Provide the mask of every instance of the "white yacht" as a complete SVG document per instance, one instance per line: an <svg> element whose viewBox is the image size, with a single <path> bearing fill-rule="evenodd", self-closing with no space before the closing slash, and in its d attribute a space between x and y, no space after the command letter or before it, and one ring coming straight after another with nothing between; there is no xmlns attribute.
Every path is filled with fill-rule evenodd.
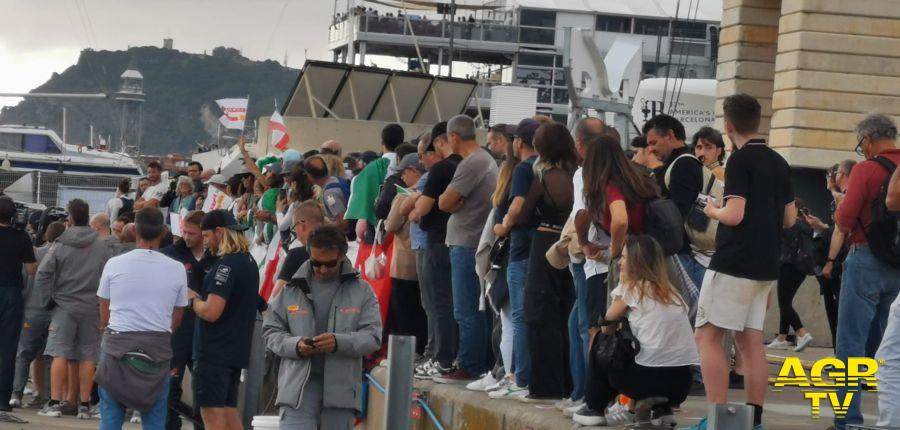
<svg viewBox="0 0 900 430"><path fill-rule="evenodd" d="M0 125L0 171L37 171L59 173L70 175L87 175L132 177L141 176L142 172L135 160L126 154L117 153L64 143L54 131L43 127L20 125Z"/></svg>

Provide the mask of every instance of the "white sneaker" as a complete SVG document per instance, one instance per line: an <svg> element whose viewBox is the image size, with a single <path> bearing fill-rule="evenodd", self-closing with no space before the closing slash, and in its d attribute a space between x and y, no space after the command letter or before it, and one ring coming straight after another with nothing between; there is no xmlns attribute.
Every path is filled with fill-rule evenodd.
<svg viewBox="0 0 900 430"><path fill-rule="evenodd" d="M473 391L477 391L482 392L487 391L487 387L497 384L499 381L493 377L490 371L483 374L481 378L466 385L466 389Z"/></svg>
<svg viewBox="0 0 900 430"><path fill-rule="evenodd" d="M21 408L22 404L21 397L17 396L19 395L13 394L15 395L12 395L8 403L10 407L15 408Z"/></svg>
<svg viewBox="0 0 900 430"><path fill-rule="evenodd" d="M491 392L501 388L507 383L511 383L511 379L509 378L504 377L499 380L495 383L486 387L485 390L487 392Z"/></svg>
<svg viewBox="0 0 900 430"><path fill-rule="evenodd" d="M772 349L781 349L785 350L790 348L791 347L791 343L786 340L780 340L776 337L775 339L770 342L767 346L767 348Z"/></svg>
<svg viewBox="0 0 900 430"><path fill-rule="evenodd" d="M36 394L36 392L31 388L27 386L24 388L23 395L23 396L27 396Z"/></svg>
<svg viewBox="0 0 900 430"><path fill-rule="evenodd" d="M635 414L625 410L626 411L621 411L614 414L610 414L606 416L606 426L619 426L627 424L635 423Z"/></svg>
<svg viewBox="0 0 900 430"><path fill-rule="evenodd" d="M141 422L141 417L140 412L136 411L134 411L132 416L130 420L130 423L135 424L140 424Z"/></svg>
<svg viewBox="0 0 900 430"><path fill-rule="evenodd" d="M575 423L585 426L607 426L607 419L598 412L591 410L584 405L584 407L575 412L572 418Z"/></svg>
<svg viewBox="0 0 900 430"><path fill-rule="evenodd" d="M507 380L507 383L502 387L488 393L489 398L494 399L518 399L526 396L530 393L526 387L519 387L514 383Z"/></svg>
<svg viewBox="0 0 900 430"><path fill-rule="evenodd" d="M565 411L567 409L574 407L579 406L583 404L583 402L579 400L573 400L569 398L566 398L554 404L554 407L561 412Z"/></svg>
<svg viewBox="0 0 900 430"><path fill-rule="evenodd" d="M805 335L797 339L796 344L798 345L794 348L794 352L802 352L814 339L808 331Z"/></svg>

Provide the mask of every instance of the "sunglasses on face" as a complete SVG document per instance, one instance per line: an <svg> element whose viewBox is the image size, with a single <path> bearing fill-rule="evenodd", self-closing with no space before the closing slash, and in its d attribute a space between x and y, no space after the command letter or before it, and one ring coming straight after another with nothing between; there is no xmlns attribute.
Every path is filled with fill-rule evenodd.
<svg viewBox="0 0 900 430"><path fill-rule="evenodd" d="M339 263L341 261L337 260L327 261L319 261L311 259L310 258L310 263L312 267L316 268L323 267L328 268L332 268L336 267Z"/></svg>

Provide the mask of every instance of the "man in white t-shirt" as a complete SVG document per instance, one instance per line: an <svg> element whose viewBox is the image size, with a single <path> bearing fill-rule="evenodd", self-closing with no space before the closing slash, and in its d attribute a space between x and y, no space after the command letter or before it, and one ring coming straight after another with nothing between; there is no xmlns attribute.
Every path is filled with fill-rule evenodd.
<svg viewBox="0 0 900 430"><path fill-rule="evenodd" d="M157 251L160 241L166 230L162 213L157 208L145 208L135 214L135 227L137 238L137 249L110 259L106 264L102 273L97 294L100 300L101 325L106 327L101 348L101 355L96 378L99 387L102 428L121 428L127 406L143 412L141 416L145 428L164 428L166 420L169 377L169 362L172 356L171 333L179 325L188 302L186 273L182 264ZM142 369L141 377L129 378L132 368ZM141 356L134 355L133 351L141 351Z"/></svg>
<svg viewBox="0 0 900 430"><path fill-rule="evenodd" d="M134 206L135 211L148 207L158 208L163 197L169 189L169 185L161 181L162 166L157 162L153 161L148 164L147 175L149 186L141 196L135 201Z"/></svg>

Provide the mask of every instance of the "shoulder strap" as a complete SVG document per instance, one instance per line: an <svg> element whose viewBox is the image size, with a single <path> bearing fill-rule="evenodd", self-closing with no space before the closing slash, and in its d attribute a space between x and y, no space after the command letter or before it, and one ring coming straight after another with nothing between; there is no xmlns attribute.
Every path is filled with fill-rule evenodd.
<svg viewBox="0 0 900 430"><path fill-rule="evenodd" d="M872 160L876 162L880 165L891 175L895 172L896 166L893 162L886 157L880 155L873 158Z"/></svg>
<svg viewBox="0 0 900 430"><path fill-rule="evenodd" d="M670 188L669 187L671 176L671 172L677 162L681 159L686 157L691 158L700 163L699 159L695 156L689 152L687 152L678 156L669 166L666 170L664 176L664 181L666 188ZM701 165L702 168L702 162Z"/></svg>

